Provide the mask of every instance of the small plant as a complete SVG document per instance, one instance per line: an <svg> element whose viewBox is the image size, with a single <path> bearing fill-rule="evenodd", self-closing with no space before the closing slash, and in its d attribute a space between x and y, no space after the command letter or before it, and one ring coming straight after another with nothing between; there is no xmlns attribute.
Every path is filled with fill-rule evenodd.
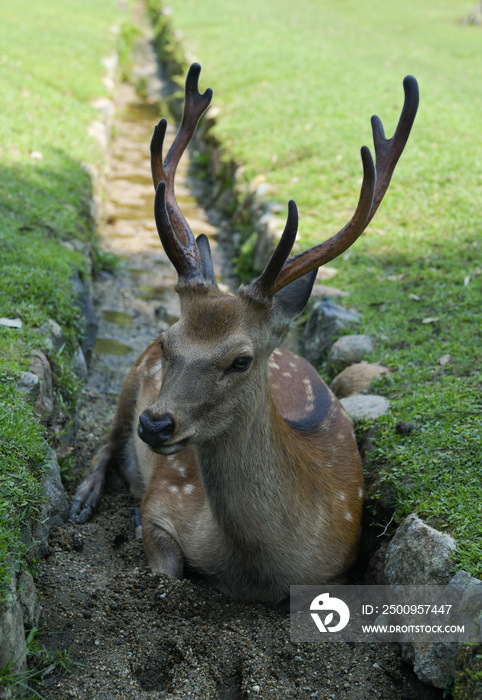
<svg viewBox="0 0 482 700"><path fill-rule="evenodd" d="M81 665L77 662L73 661L71 657L73 646L66 650L60 650L56 648L48 650L36 640L39 630L33 627L27 634L26 640L27 668L23 671L16 671L14 658L5 668L0 669L0 688L10 691L12 697L24 700L44 699L41 686L43 680L54 673L61 674L67 674L73 665Z"/></svg>

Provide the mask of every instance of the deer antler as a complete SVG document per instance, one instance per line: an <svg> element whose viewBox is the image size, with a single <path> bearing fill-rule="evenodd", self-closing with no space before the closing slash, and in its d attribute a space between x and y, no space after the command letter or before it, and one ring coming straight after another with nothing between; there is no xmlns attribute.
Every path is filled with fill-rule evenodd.
<svg viewBox="0 0 482 700"><path fill-rule="evenodd" d="M393 172L408 139L417 112L419 101L418 81L412 76L407 76L403 82L405 99L398 125L392 138L386 140L382 123L378 117L374 116L371 121L376 157L376 171L370 151L366 146L362 147L361 154L364 174L357 208L351 220L336 234L324 242L287 260L296 236L297 220L295 203L290 201L287 225L279 242L265 269L259 278L243 290L244 294L261 303L266 303L282 288L307 273L337 257L352 245L366 228L376 212L389 185Z"/></svg>
<svg viewBox="0 0 482 700"><path fill-rule="evenodd" d="M167 125L167 119L161 119L155 128L151 143L151 167L154 186L156 190L155 205L155 216L158 232L166 253L177 270L180 284L189 284L216 285L210 264L209 245L203 240L200 253L192 232L177 203L174 190L174 179L177 166L196 129L199 120L211 103L213 92L209 87L202 95L198 87L201 65L194 63L190 68L186 77L184 110L181 125L164 161L162 151Z"/></svg>

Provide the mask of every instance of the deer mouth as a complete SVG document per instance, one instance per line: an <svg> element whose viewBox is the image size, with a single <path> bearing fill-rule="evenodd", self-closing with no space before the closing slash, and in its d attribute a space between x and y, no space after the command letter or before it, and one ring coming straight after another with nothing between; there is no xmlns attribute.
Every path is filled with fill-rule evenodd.
<svg viewBox="0 0 482 700"><path fill-rule="evenodd" d="M183 450L191 442L192 436L188 436L184 438L175 442L154 447L149 445L150 449L154 452L161 455L171 455L179 452Z"/></svg>

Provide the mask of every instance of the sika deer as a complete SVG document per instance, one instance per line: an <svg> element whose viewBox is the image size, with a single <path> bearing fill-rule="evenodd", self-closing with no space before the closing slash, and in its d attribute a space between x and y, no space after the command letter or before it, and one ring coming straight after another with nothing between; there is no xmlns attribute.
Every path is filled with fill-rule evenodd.
<svg viewBox="0 0 482 700"><path fill-rule="evenodd" d="M372 121L376 158L376 170L368 147L361 150L364 174L358 205L350 222L332 238L287 260L297 232L297 210L293 201L289 205L287 224L278 245L261 276L249 286L241 286L238 298L220 291L214 277L207 238L201 234L196 241L175 200L174 181L176 167L212 97L212 90L198 93L199 65L193 65L187 75L184 114L178 135L163 162L162 148L167 122L162 119L155 129L151 145L152 174L156 190L155 217L162 244L177 272L182 318L152 343L134 365L124 383L112 431L94 458L92 471L77 490L70 517L84 523L98 503L108 467L119 466L133 493L142 498L141 513L145 552L151 569L181 578L185 564L205 574L228 595L241 600L275 602L288 596L290 584L318 584L340 581L355 560L359 536L363 489L361 464L351 420L312 366L300 357L276 348L292 319L304 309L310 295L317 268L345 251L365 229L379 206L407 140L418 108L418 86L411 75L404 80L405 102L394 138L386 141L381 122L375 116Z"/></svg>

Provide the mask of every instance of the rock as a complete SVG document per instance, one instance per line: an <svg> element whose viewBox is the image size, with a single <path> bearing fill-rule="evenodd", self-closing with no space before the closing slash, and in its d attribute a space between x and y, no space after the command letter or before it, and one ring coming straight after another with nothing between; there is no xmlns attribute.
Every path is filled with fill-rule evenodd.
<svg viewBox="0 0 482 700"><path fill-rule="evenodd" d="M384 571L385 567L386 551L389 543L385 541L381 543L377 550L371 555L364 577L364 585L386 585L385 575Z"/></svg>
<svg viewBox="0 0 482 700"><path fill-rule="evenodd" d="M387 583L395 585L442 585L448 583L452 575L453 561L453 555L456 545L454 538L429 526L415 514L411 514L405 519L397 530L389 545L387 550L385 572Z"/></svg>
<svg viewBox="0 0 482 700"><path fill-rule="evenodd" d="M88 373L88 369L87 364L84 353L81 346L78 346L72 358L71 365L72 363L72 368L77 377L83 381L87 380Z"/></svg>
<svg viewBox="0 0 482 700"><path fill-rule="evenodd" d="M324 299L314 304L312 311L306 324L302 341L302 354L311 362L319 362L332 343L335 336L348 327L361 321L361 315L356 312L350 311L334 304L329 299Z"/></svg>
<svg viewBox="0 0 482 700"><path fill-rule="evenodd" d="M52 376L51 368L47 358L42 351L37 350L32 353L32 359L28 369L39 378L39 395L35 405L36 410L41 415L43 422L48 422L52 416L54 408Z"/></svg>
<svg viewBox="0 0 482 700"><path fill-rule="evenodd" d="M18 597L22 609L24 626L27 630L37 626L40 614L40 605L38 601L37 591L32 577L29 572L25 570L20 575L18 586Z"/></svg>
<svg viewBox="0 0 482 700"><path fill-rule="evenodd" d="M421 642L401 643L401 656L404 661L411 664L415 673L419 679L428 684L434 685L436 687L445 689L450 679L454 674L455 668L455 664L459 651L459 644L445 644L442 642L433 643Z"/></svg>
<svg viewBox="0 0 482 700"><path fill-rule="evenodd" d="M328 365L332 368L340 371L352 364L361 362L365 356L371 354L374 348L372 339L367 335L359 334L361 335L346 335L341 337L332 345L327 358Z"/></svg>
<svg viewBox="0 0 482 700"><path fill-rule="evenodd" d="M424 682L442 689L446 688L448 681L456 674L456 662L460 652L466 645L459 643L438 641L440 642L408 642L401 645L403 659L411 663L418 678ZM443 599L452 602L453 606L473 620L481 619L481 597L482 581L472 577L466 571L459 571L448 583ZM419 624L423 623L423 619L416 618L410 621ZM479 623L479 642L482 631Z"/></svg>
<svg viewBox="0 0 482 700"><path fill-rule="evenodd" d="M48 423L52 416L54 408L52 381L52 375L50 365L45 355L40 351L33 351L32 358L28 372L22 372L17 383L17 389L34 405L35 409L44 423Z"/></svg>
<svg viewBox="0 0 482 700"><path fill-rule="evenodd" d="M23 611L17 594L16 581L16 574L13 566L11 566L9 587L5 594L5 598L0 607L0 669L4 668L13 661L10 671L14 673L20 673L26 669L26 656L25 633L23 619Z"/></svg>
<svg viewBox="0 0 482 700"><path fill-rule="evenodd" d="M327 285L315 283L312 290L311 297L313 299L323 298L328 297L335 297L340 298L350 296L348 291L337 288Z"/></svg>
<svg viewBox="0 0 482 700"><path fill-rule="evenodd" d="M390 403L387 398L378 395L360 394L355 395L340 399L340 402L352 420L374 420L382 416L388 411Z"/></svg>
<svg viewBox="0 0 482 700"><path fill-rule="evenodd" d="M331 384L331 388L338 398L342 398L361 393L368 388L373 380L389 373L389 369L377 363L368 363L363 361L354 364L346 368L339 374L335 378Z"/></svg>
<svg viewBox="0 0 482 700"><path fill-rule="evenodd" d="M66 344L65 336L61 327L56 321L51 319L40 326L40 333L44 340L44 344L47 354L51 354L53 352L57 352Z"/></svg>
<svg viewBox="0 0 482 700"><path fill-rule="evenodd" d="M33 537L35 544L31 551L31 556L39 558L45 556L48 552L48 540L50 529L54 526L60 525L67 519L68 509L68 505L66 495L61 481L60 470L56 454L53 450L50 450L46 459L46 471L41 482L41 489L45 499L41 514L38 521L34 527L33 533Z"/></svg>
<svg viewBox="0 0 482 700"><path fill-rule="evenodd" d="M81 341L81 346L87 365L90 364L98 330L98 324L90 292L83 283L77 273L72 279L75 290L77 294L77 298L76 302L80 309L84 320L84 332Z"/></svg>
<svg viewBox="0 0 482 700"><path fill-rule="evenodd" d="M395 431L401 435L406 435L410 434L414 431L418 430L418 428L415 424L408 422L402 421L398 421L395 427Z"/></svg>

